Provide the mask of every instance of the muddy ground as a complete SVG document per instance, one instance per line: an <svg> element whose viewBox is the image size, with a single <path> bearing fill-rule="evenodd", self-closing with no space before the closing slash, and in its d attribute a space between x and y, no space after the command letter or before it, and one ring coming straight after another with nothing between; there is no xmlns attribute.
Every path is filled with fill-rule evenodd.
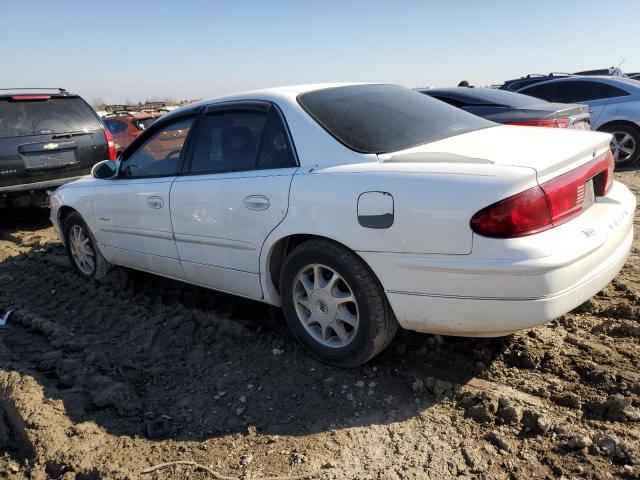
<svg viewBox="0 0 640 480"><path fill-rule="evenodd" d="M65 479L139 479L214 478L213 474L185 464L143 473L150 466L176 460L195 461L229 477L259 478L308 474L325 479L512 478L639 478L640 472L640 242L636 239L629 261L615 281L592 300L551 324L501 339L461 339L401 332L388 350L364 367L344 371L326 366L307 356L291 337L279 309L132 271L113 271L105 284L87 283L71 271L47 218L47 211L0 213L0 314L11 307L16 312L0 330L0 458L0 478ZM617 177L639 194L640 171L618 173Z"/></svg>

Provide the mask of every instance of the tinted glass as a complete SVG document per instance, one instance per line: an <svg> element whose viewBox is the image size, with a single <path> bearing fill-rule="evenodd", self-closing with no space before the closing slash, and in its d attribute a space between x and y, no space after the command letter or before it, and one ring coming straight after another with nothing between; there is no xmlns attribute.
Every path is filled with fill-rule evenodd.
<svg viewBox="0 0 640 480"><path fill-rule="evenodd" d="M53 98L42 101L26 101L0 100L0 138L48 134L56 134L99 130L103 128L99 120L91 109L81 98L75 97L68 98Z"/></svg>
<svg viewBox="0 0 640 480"><path fill-rule="evenodd" d="M127 127L126 123L122 121L113 119L104 119L103 121L106 127L110 132L112 134L118 134L122 132L126 131Z"/></svg>
<svg viewBox="0 0 640 480"><path fill-rule="evenodd" d="M495 124L412 90L393 85L356 85L324 89L303 94L298 97L299 103L320 125L339 141L351 149L365 153L382 153L396 151L456 135L496 125Z"/></svg>
<svg viewBox="0 0 640 480"><path fill-rule="evenodd" d="M295 165L292 149L276 109L272 108L268 113L249 111L239 111L219 112L206 115L199 123L191 164L190 172L194 174L226 171L243 170L258 168L275 168Z"/></svg>
<svg viewBox="0 0 640 480"><path fill-rule="evenodd" d="M523 89L519 93L542 99L548 101L553 102L555 93L556 85L555 83L546 83L544 84L538 84L528 88Z"/></svg>
<svg viewBox="0 0 640 480"><path fill-rule="evenodd" d="M603 83L586 81L571 81L569 82L558 82L556 88L555 101L565 103L571 103L583 101L595 100L627 95L627 93L621 90Z"/></svg>
<svg viewBox="0 0 640 480"><path fill-rule="evenodd" d="M127 152L127 156L122 162L120 173L120 177L141 177L173 175L177 173L180 165L181 152L194 119L186 118L167 125L151 135L144 143L131 153Z"/></svg>
<svg viewBox="0 0 640 480"><path fill-rule="evenodd" d="M158 117L151 117L153 118L139 119L135 122L135 123L137 127L141 130L144 130L150 126Z"/></svg>
<svg viewBox="0 0 640 480"><path fill-rule="evenodd" d="M453 89L434 89L432 93L429 90L423 91L436 99L437 98L457 106L455 102L463 106L482 105L486 105L503 106L517 108L525 108L537 102L527 95L516 93L498 89L486 88L457 88ZM452 98L456 100L453 100L441 97L444 95Z"/></svg>

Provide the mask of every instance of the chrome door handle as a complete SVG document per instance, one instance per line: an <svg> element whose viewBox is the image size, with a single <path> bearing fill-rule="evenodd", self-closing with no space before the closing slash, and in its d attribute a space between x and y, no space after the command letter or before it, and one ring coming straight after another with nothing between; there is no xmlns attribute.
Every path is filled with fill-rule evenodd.
<svg viewBox="0 0 640 480"><path fill-rule="evenodd" d="M163 208L164 204L164 201L162 197L158 196L151 196L147 198L147 205L151 208L158 209Z"/></svg>
<svg viewBox="0 0 640 480"><path fill-rule="evenodd" d="M268 198L264 196L258 195L252 195L245 197L243 201L244 205L247 209L259 211L265 210L269 208L270 202Z"/></svg>

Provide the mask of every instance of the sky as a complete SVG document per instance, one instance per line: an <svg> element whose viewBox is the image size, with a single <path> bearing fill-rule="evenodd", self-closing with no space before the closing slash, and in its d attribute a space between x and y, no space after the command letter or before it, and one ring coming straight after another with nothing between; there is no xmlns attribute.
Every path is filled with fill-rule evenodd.
<svg viewBox="0 0 640 480"><path fill-rule="evenodd" d="M388 1L182 0L129 1L0 0L0 87L64 87L91 102L99 98L111 103L169 97L177 99L205 98L253 89L304 83L353 81L395 83L411 87L454 85L464 79L475 85L491 85L529 73L563 72L617 66L624 58L623 71L640 71L640 1L636 0L543 0L516 2L509 0Z"/></svg>

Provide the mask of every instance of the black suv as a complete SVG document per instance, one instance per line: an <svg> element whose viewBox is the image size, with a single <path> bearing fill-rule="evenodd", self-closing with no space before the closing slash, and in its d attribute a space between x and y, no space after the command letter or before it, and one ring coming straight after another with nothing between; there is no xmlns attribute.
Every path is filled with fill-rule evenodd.
<svg viewBox="0 0 640 480"><path fill-rule="evenodd" d="M80 96L68 93L65 89L0 89L0 208L27 206L39 206L48 204L48 193L58 187L90 172L93 164L106 159L116 160L115 142L95 112Z"/></svg>

